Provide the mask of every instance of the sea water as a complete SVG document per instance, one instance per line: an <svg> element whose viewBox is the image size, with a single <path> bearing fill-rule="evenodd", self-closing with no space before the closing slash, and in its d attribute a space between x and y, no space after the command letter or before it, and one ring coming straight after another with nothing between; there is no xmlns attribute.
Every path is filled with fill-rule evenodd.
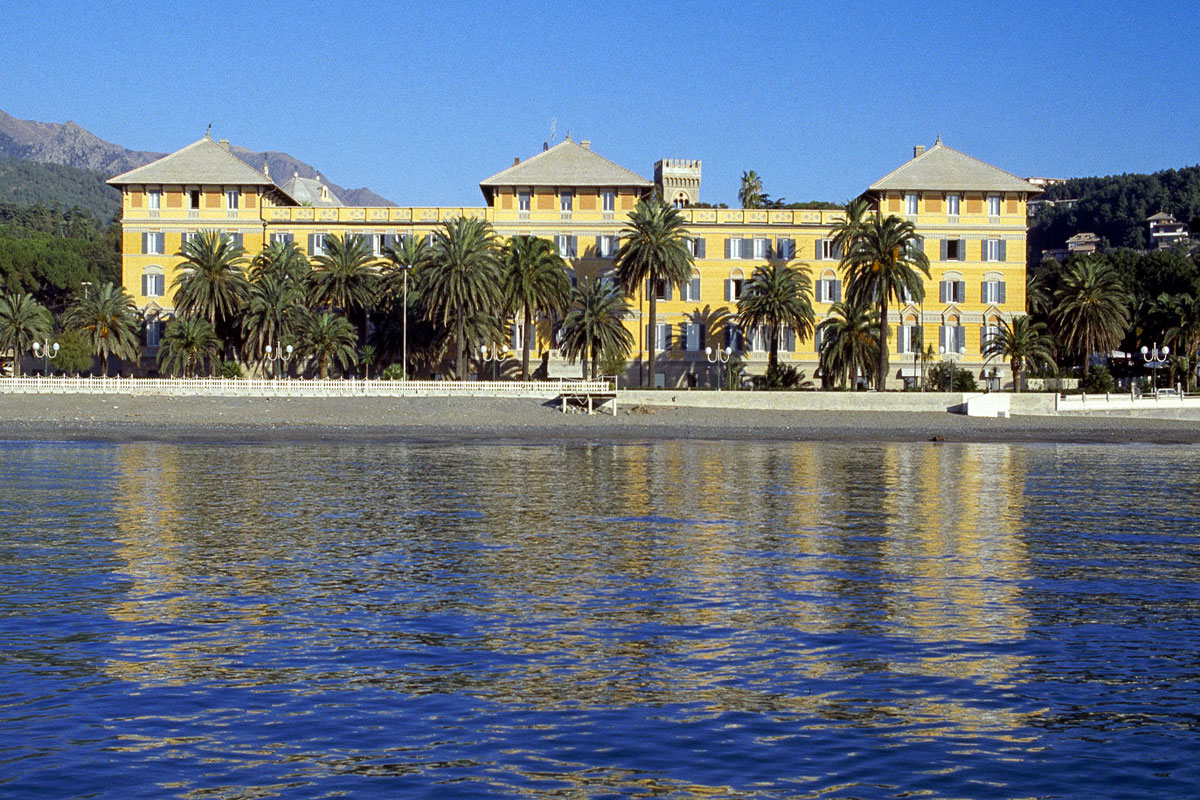
<svg viewBox="0 0 1200 800"><path fill-rule="evenodd" d="M310 797L1173 798L1196 796L1200 779L1200 447L1124 446L667 442L623 445L7 443L0 449L0 796L106 798Z"/></svg>

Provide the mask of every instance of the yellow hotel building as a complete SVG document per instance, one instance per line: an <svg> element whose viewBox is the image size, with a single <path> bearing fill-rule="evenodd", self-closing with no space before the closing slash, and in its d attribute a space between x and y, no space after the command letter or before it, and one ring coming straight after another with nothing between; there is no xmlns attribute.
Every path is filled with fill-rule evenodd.
<svg viewBox="0 0 1200 800"><path fill-rule="evenodd" d="M172 314L171 286L183 237L203 229L221 229L237 239L251 256L276 239L295 241L309 256L320 254L325 235L363 235L378 254L398 236L427 236L447 220L463 215L487 219L501 239L525 233L554 239L575 280L611 275L619 230L639 199L655 191L682 208L696 262L692 279L679 292L669 288L658 297L658 330L647 330L645 286L631 301L634 312L628 322L635 341L626 378L641 382L650 336L657 338L659 382L666 386L711 385L716 375L706 359L705 347L737 349L750 374L765 371L768 344L762 331L739 331L732 317L741 288L756 266L779 261L810 270L818 323L841 296L842 276L830 236L841 215L837 210L698 209L702 162L667 158L655 164L654 181L601 157L587 141L565 140L482 181L483 207L346 207L317 181L293 178L282 187L229 152L228 144L205 137L164 158L109 180L123 192L123 283L146 317L147 368L151 368L161 322ZM922 303L911 302L889 312L890 384L919 375L915 343L921 340L995 388L1012 387L1006 363L985 364L982 347L1001 321L1025 313L1026 202L1041 189L1023 179L946 146L939 139L931 148L915 147L913 157L863 192L878 213L899 215L914 221L932 268ZM781 360L816 376L818 343L785 333ZM540 324L532 357L546 358L550 376L579 374L556 351L549 323Z"/></svg>

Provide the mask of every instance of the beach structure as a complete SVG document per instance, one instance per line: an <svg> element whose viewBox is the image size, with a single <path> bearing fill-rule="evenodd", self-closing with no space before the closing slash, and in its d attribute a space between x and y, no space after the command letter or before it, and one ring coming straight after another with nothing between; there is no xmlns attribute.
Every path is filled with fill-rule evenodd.
<svg viewBox="0 0 1200 800"><path fill-rule="evenodd" d="M228 143L205 137L171 154L108 180L122 191L123 282L146 318L144 366L151 367L164 320L173 314L171 287L183 238L209 228L224 231L253 255L272 242L295 241L309 257L322 254L326 236L363 235L376 256L402 236L430 237L443 222L463 216L486 219L502 240L523 233L553 240L567 263L571 281L615 278L613 263L622 226L639 200L656 192L679 207L687 225L696 268L683 288L642 286L630 300L635 312L627 321L634 339L626 380L642 382L651 340L658 350L656 383L666 386L713 386L719 376L705 352L734 348L751 375L765 371L770 341L764 330L739 330L734 317L742 288L758 266L781 262L810 270L818 323L843 296L843 279L833 233L843 214L837 209L727 209L699 207L701 161L665 158L654 165L654 181L603 157L586 141L563 140L479 182L485 204L475 207L345 207L316 182L279 184L230 153ZM1002 322L1025 312L1027 203L1040 187L943 144L940 137L932 147L916 146L911 158L863 192L876 212L913 221L932 269L922 302L914 298L889 310L890 384L915 380L921 371L919 352L932 344L937 360L949 360L995 386L1012 386L1007 365L998 360L986 365L983 350ZM579 373L558 354L554 320L540 320L532 354L546 362L551 377ZM818 367L817 342L784 331L780 359L814 377ZM657 326L647 327L648 291L657 291ZM521 325L510 324L512 348L520 348Z"/></svg>

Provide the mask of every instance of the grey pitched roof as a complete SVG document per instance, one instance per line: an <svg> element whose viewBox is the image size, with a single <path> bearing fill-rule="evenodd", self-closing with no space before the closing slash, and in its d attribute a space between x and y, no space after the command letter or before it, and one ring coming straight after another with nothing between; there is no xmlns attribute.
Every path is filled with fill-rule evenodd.
<svg viewBox="0 0 1200 800"><path fill-rule="evenodd" d="M1163 212L1159 212L1147 218L1146 222L1159 221L1169 221L1173 222L1176 221L1173 215Z"/></svg>
<svg viewBox="0 0 1200 800"><path fill-rule="evenodd" d="M294 176L280 188L300 205L318 207L341 207L345 205L329 188L319 180ZM327 197L323 197L321 189L326 189Z"/></svg>
<svg viewBox="0 0 1200 800"><path fill-rule="evenodd" d="M275 186L274 182L236 157L223 146L207 136L162 158L114 177L106 181L111 185L142 184L181 184L254 185Z"/></svg>
<svg viewBox="0 0 1200 800"><path fill-rule="evenodd" d="M504 186L634 186L642 188L651 188L653 183L640 175L601 156L568 138L562 142L481 182L481 189Z"/></svg>
<svg viewBox="0 0 1200 800"><path fill-rule="evenodd" d="M939 190L1023 192L1029 194L1039 194L1043 190L1015 175L944 145L939 138L934 146L909 161L871 185L869 191L934 191Z"/></svg>

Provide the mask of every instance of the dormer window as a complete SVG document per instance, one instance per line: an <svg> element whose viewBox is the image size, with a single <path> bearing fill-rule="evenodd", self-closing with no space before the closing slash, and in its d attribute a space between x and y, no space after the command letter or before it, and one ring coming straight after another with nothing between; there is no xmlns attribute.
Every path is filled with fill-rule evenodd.
<svg viewBox="0 0 1200 800"><path fill-rule="evenodd" d="M236 189L231 189L226 191L227 201L227 208L230 210L236 210L239 208L240 198L240 192Z"/></svg>
<svg viewBox="0 0 1200 800"><path fill-rule="evenodd" d="M573 210L573 192L569 191L562 191L560 194L560 211L564 213L571 213Z"/></svg>
<svg viewBox="0 0 1200 800"><path fill-rule="evenodd" d="M157 190L149 190L147 193L147 206L149 210L159 210L161 207L161 191Z"/></svg>
<svg viewBox="0 0 1200 800"><path fill-rule="evenodd" d="M188 195L189 209L196 210L200 209L201 197L201 192L197 189L188 190Z"/></svg>
<svg viewBox="0 0 1200 800"><path fill-rule="evenodd" d="M613 191L601 191L602 207L602 211L607 212L613 212L615 208L615 199L616 193Z"/></svg>

